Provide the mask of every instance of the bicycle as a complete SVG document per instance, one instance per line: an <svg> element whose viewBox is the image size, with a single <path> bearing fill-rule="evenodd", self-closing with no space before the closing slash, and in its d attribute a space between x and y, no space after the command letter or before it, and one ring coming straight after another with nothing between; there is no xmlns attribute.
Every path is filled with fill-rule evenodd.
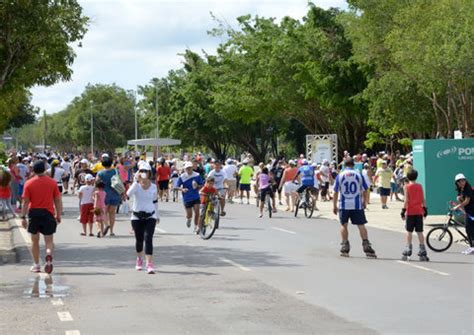
<svg viewBox="0 0 474 335"><path fill-rule="evenodd" d="M216 194L208 198L205 205L204 210L200 217L201 225L200 229L199 234L202 239L207 240L211 238L214 234L219 225L220 215L220 203L219 199L220 197Z"/></svg>
<svg viewBox="0 0 474 335"><path fill-rule="evenodd" d="M304 192L304 206L303 206L306 219L307 218L311 218L314 212L315 208L316 202L313 195L312 194L313 189L314 191L314 187L307 187ZM297 200L295 206L295 211L294 216L297 217L298 211L299 210L302 199L301 193L297 193Z"/></svg>
<svg viewBox="0 0 474 335"><path fill-rule="evenodd" d="M426 237L426 241L429 248L435 252L442 252L447 250L452 246L453 240L453 235L450 230L451 227L458 232L463 238L453 242L456 242L464 242L469 245L468 237L459 229L461 228L465 228L464 217L465 213L461 210L453 211L454 202L450 202L448 211L447 216L448 217L447 222L441 225L437 225L428 232Z"/></svg>
<svg viewBox="0 0 474 335"><path fill-rule="evenodd" d="M266 188L263 191L265 192L264 205L268 212L269 218L271 218L273 213L272 200L272 198ZM258 199L260 199L262 191L259 191L259 194Z"/></svg>

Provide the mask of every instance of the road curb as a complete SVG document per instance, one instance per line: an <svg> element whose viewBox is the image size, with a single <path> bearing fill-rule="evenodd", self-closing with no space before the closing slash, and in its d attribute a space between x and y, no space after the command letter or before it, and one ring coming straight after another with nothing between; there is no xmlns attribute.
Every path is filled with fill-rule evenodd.
<svg viewBox="0 0 474 335"><path fill-rule="evenodd" d="M17 255L16 250L13 239L13 230L16 224L11 220L7 220L9 221L4 221L0 222L0 264L15 263L17 262Z"/></svg>

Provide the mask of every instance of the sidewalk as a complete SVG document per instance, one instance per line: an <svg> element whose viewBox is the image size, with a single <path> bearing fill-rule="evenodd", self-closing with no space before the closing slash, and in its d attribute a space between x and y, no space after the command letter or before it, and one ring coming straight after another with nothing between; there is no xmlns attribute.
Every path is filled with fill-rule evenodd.
<svg viewBox="0 0 474 335"><path fill-rule="evenodd" d="M14 224L13 221L1 221L0 224L0 265L7 263L16 263L16 255L13 240L13 228L12 224Z"/></svg>

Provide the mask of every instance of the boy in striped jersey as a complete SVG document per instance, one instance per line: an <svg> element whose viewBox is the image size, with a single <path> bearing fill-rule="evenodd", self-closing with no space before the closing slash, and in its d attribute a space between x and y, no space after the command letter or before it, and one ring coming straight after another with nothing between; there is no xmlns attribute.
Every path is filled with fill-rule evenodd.
<svg viewBox="0 0 474 335"><path fill-rule="evenodd" d="M365 180L359 172L354 169L354 162L351 157L347 157L344 161L345 169L337 175L334 187L333 209L334 215L339 215L339 219L341 224L341 236L342 240L341 247L341 256L349 256L350 246L348 238L348 223L350 218L352 224L357 225L362 241L363 250L369 258L373 258L377 257L368 239L368 233L365 225L367 222L364 210L366 206L365 201L365 197L368 187Z"/></svg>

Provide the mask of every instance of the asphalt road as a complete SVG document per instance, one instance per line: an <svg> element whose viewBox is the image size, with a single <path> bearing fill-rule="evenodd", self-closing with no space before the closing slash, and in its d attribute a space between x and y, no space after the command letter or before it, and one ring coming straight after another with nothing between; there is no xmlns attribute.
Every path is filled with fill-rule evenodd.
<svg viewBox="0 0 474 335"><path fill-rule="evenodd" d="M474 334L474 258L459 254L463 247L456 245L447 252L439 254L430 253L431 262L399 262L404 245L403 234L369 227L369 237L379 257L375 260L365 258L356 228L351 227L351 258L339 257L339 224L333 220L295 218L289 213L279 212L271 219L258 219L256 206L234 204L228 206L227 216L221 222L221 227L210 241L199 240L185 225L182 204L159 203L162 220L154 238L156 275L134 271L134 242L128 218L120 216L116 230L117 238L80 237L80 225L77 221L76 198L65 197L66 215L56 234L55 270L52 276L29 273L31 261L26 246L21 252L21 264L0 266L0 334L240 334ZM16 238L20 244L22 236L17 229Z"/></svg>

